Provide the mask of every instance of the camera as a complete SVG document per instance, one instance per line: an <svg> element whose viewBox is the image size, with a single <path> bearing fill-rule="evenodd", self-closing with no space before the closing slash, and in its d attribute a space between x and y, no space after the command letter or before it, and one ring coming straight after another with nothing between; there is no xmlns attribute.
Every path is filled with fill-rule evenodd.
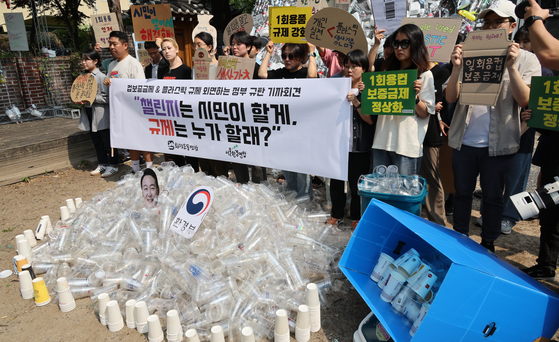
<svg viewBox="0 0 559 342"><path fill-rule="evenodd" d="M541 209L547 209L559 204L559 176L553 177L556 181L548 184L532 192L522 192L511 196L510 198L521 217L525 220L538 214Z"/></svg>

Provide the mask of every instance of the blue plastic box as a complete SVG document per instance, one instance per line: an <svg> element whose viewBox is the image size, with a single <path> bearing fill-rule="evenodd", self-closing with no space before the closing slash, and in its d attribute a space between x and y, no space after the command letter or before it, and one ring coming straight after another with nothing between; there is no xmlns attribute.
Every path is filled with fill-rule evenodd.
<svg viewBox="0 0 559 342"><path fill-rule="evenodd" d="M421 205L425 203L425 198L427 195L427 184L424 178L418 177L423 186L423 191L418 195L414 196L398 195L357 190L361 200L361 214L363 215L371 200L374 198L397 208L407 211L420 217L421 211ZM402 177L409 177L407 176L399 176Z"/></svg>
<svg viewBox="0 0 559 342"><path fill-rule="evenodd" d="M484 341L534 341L540 338L552 338L559 326L559 296L538 282L490 252L468 237L381 202L373 199L359 223L339 263L341 269L395 341L400 342L415 341L467 342ZM410 328L404 325L399 316L390 310L391 306L380 298L380 288L369 277L380 253L384 252L395 258L399 257L393 252L399 244L404 243L401 254L413 247L420 253L433 253L448 266L448 271L426 316L413 338L409 334Z"/></svg>

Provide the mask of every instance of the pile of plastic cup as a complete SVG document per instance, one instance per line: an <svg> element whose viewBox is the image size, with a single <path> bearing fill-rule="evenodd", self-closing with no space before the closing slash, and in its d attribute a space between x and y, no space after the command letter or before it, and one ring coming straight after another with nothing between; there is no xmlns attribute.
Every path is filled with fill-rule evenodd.
<svg viewBox="0 0 559 342"><path fill-rule="evenodd" d="M164 163L154 170L157 175L160 191L155 208L145 208L140 185L141 172L126 176L118 182L115 188L106 191L62 213L66 219L56 222L38 245L28 250L27 239L19 245L36 275L42 278L46 287L43 297L36 299L37 305L46 305L49 296L60 295L63 289L57 286L57 279L64 277L70 292L64 293L67 300L88 297L97 304L98 319L112 331L119 331L124 325L144 333L160 324L158 319L167 320L172 326L164 333L174 341L184 334L206 342L212 335L212 327L220 326L224 336L240 341L244 338L259 341L273 337L277 309L284 309L293 331L301 305L307 305L311 332L319 329L320 307L328 307L327 292L342 291L344 278L338 267L338 261L352 233L324 224L330 213L322 211L318 199L296 198L296 193L273 181L257 184L238 185L223 177L216 178L195 172L190 166L179 168L172 163ZM178 211L192 191L201 186L211 187L214 193L213 203L200 227L191 239L187 239L170 229ZM307 285L315 282L316 294L310 306L307 302ZM21 289L25 299L32 287L27 273L22 271L25 282ZM161 330L150 332L150 339L159 340L162 336ZM307 330L306 318L299 318L300 326ZM252 334L243 335L243 328L251 328ZM72 207L73 202L68 200L65 207Z"/></svg>
<svg viewBox="0 0 559 342"><path fill-rule="evenodd" d="M418 175L404 176L399 175L397 165L391 165L387 167L383 165L379 165L374 169L372 174L365 175L361 175L358 182L358 190L363 191L398 195L415 196L420 195L423 190L423 184L419 179Z"/></svg>

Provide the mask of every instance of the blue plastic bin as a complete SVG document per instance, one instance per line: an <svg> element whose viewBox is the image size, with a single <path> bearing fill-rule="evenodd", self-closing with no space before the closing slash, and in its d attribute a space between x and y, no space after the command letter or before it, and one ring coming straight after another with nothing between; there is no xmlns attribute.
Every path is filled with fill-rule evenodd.
<svg viewBox="0 0 559 342"><path fill-rule="evenodd" d="M418 177L419 181L423 184L423 191L418 195L414 196L398 195L357 190L361 200L361 214L363 215L369 204L372 198L374 198L397 208L411 213L420 216L421 212L421 205L425 203L425 198L427 195L427 184L424 178ZM401 176L399 177L407 178L412 176Z"/></svg>

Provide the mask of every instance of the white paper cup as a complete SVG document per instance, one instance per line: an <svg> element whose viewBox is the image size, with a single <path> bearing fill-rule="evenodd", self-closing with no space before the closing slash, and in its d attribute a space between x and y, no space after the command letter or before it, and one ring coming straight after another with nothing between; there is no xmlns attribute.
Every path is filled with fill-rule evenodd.
<svg viewBox="0 0 559 342"><path fill-rule="evenodd" d="M173 335L178 334L181 329L180 318L179 320L178 311L176 310L169 310L167 313L167 334L169 334Z"/></svg>
<svg viewBox="0 0 559 342"><path fill-rule="evenodd" d="M408 283L394 298L391 303L392 306L397 313L403 313L405 306L410 299L411 297L414 293L411 289L411 287Z"/></svg>
<svg viewBox="0 0 559 342"><path fill-rule="evenodd" d="M377 284L380 289L383 289L386 284L386 282L391 272L396 268L394 264L389 264L387 268L385 270L383 274Z"/></svg>
<svg viewBox="0 0 559 342"><path fill-rule="evenodd" d="M306 305L300 305L298 308L298 312L295 331L295 339L299 342L306 342L310 340L310 319L309 310Z"/></svg>
<svg viewBox="0 0 559 342"><path fill-rule="evenodd" d="M30 245L26 238L22 239L17 242L17 246L18 254L25 257L27 259L27 263L32 264L33 259L32 257L32 253Z"/></svg>
<svg viewBox="0 0 559 342"><path fill-rule="evenodd" d="M106 310L108 302L109 304L110 299L109 295L107 293L103 293L98 296L99 306L99 313L100 323L103 325L107 325L106 314Z"/></svg>
<svg viewBox="0 0 559 342"><path fill-rule="evenodd" d="M31 277L28 271L23 271L18 274L20 286L20 291L23 299L30 299L34 298L33 284L32 281Z"/></svg>
<svg viewBox="0 0 559 342"><path fill-rule="evenodd" d="M65 277L61 277L57 279L57 292L62 292L70 289L66 278Z"/></svg>
<svg viewBox="0 0 559 342"><path fill-rule="evenodd" d="M289 335L289 329L287 313L285 310L281 309L276 311L275 327L274 331L276 335L282 336L286 334Z"/></svg>
<svg viewBox="0 0 559 342"><path fill-rule="evenodd" d="M76 211L76 207L73 199L67 199L66 202L66 206L71 214L72 214Z"/></svg>
<svg viewBox="0 0 559 342"><path fill-rule="evenodd" d="M314 283L308 283L306 287L306 305L309 307L314 307L320 304L317 285Z"/></svg>
<svg viewBox="0 0 559 342"><path fill-rule="evenodd" d="M414 322L409 332L409 334L413 337L424 319L430 307L430 304L425 303L422 307L417 318Z"/></svg>
<svg viewBox="0 0 559 342"><path fill-rule="evenodd" d="M80 207L83 202L82 198L75 198L74 203L75 201L75 206L77 209L80 208Z"/></svg>
<svg viewBox="0 0 559 342"><path fill-rule="evenodd" d="M422 305L416 300L412 298L407 302L403 312L404 316L408 319L410 323L407 325L411 325L417 318L421 309Z"/></svg>
<svg viewBox="0 0 559 342"><path fill-rule="evenodd" d="M136 302L137 301L133 299L126 301L126 323L129 328L133 329L136 327L135 323L134 314L134 310Z"/></svg>
<svg viewBox="0 0 559 342"><path fill-rule="evenodd" d="M225 340L223 330L221 326L217 325L211 328L211 342L225 342Z"/></svg>
<svg viewBox="0 0 559 342"><path fill-rule="evenodd" d="M430 271L429 271L425 273L424 273L422 277L415 283L412 286L412 290L420 296L420 297L425 298L428 293L438 278L435 274Z"/></svg>
<svg viewBox="0 0 559 342"><path fill-rule="evenodd" d="M420 279L423 274L427 272L427 271L431 271L431 267L427 264L423 262L422 263L416 271L413 274L412 273L410 278L408 278L408 282L411 286L412 285Z"/></svg>
<svg viewBox="0 0 559 342"><path fill-rule="evenodd" d="M58 292L58 297L59 307L62 312L69 312L73 310L76 306L75 300L70 289L68 287L68 289L64 291Z"/></svg>
<svg viewBox="0 0 559 342"><path fill-rule="evenodd" d="M60 207L60 219L61 221L65 221L69 219L70 217L70 212L68 207L67 206L64 206Z"/></svg>
<svg viewBox="0 0 559 342"><path fill-rule="evenodd" d="M241 342L255 342L255 338L254 336L253 329L250 327L244 327L241 331L242 336L241 338Z"/></svg>
<svg viewBox="0 0 559 342"><path fill-rule="evenodd" d="M15 238L16 244L17 247L17 242L21 240L25 240L27 239L24 234L19 234L18 235L17 234Z"/></svg>
<svg viewBox="0 0 559 342"><path fill-rule="evenodd" d="M26 264L22 266L21 267L22 271L28 271L31 277L31 279L35 279L36 277L36 276L32 267L30 264Z"/></svg>
<svg viewBox="0 0 559 342"><path fill-rule="evenodd" d="M406 281L405 277L395 270L393 270L390 274L386 284L383 289L380 296L383 301L387 302L391 302L401 288L402 284Z"/></svg>
<svg viewBox="0 0 559 342"><path fill-rule="evenodd" d="M29 229L24 231L24 235L28 241L30 245L30 247L33 247L37 245L37 242L34 234L32 230Z"/></svg>
<svg viewBox="0 0 559 342"><path fill-rule="evenodd" d="M185 336L186 336L188 342L200 342L196 329L190 329L185 332Z"/></svg>
<svg viewBox="0 0 559 342"><path fill-rule="evenodd" d="M47 224L46 220L41 217L35 231L35 235L36 239L41 240L43 239L45 234L46 234L47 228Z"/></svg>
<svg viewBox="0 0 559 342"><path fill-rule="evenodd" d="M376 264L370 276L370 279L376 282L378 282L382 276L384 272L389 265L390 264L394 262L393 258L386 254L381 252Z"/></svg>
<svg viewBox="0 0 559 342"><path fill-rule="evenodd" d="M117 300L112 300L107 303L106 309L107 311L107 320L109 331L114 332L118 332L124 327L124 323L122 315Z"/></svg>
<svg viewBox="0 0 559 342"><path fill-rule="evenodd" d="M404 275L406 279L410 277L418 268L422 264L421 260L418 256L414 255L412 255L403 263L397 267L400 271L400 273Z"/></svg>
<svg viewBox="0 0 559 342"><path fill-rule="evenodd" d="M136 328L139 333L147 333L148 331L147 320L149 316L149 314L145 301L140 301L135 304L134 316Z"/></svg>

